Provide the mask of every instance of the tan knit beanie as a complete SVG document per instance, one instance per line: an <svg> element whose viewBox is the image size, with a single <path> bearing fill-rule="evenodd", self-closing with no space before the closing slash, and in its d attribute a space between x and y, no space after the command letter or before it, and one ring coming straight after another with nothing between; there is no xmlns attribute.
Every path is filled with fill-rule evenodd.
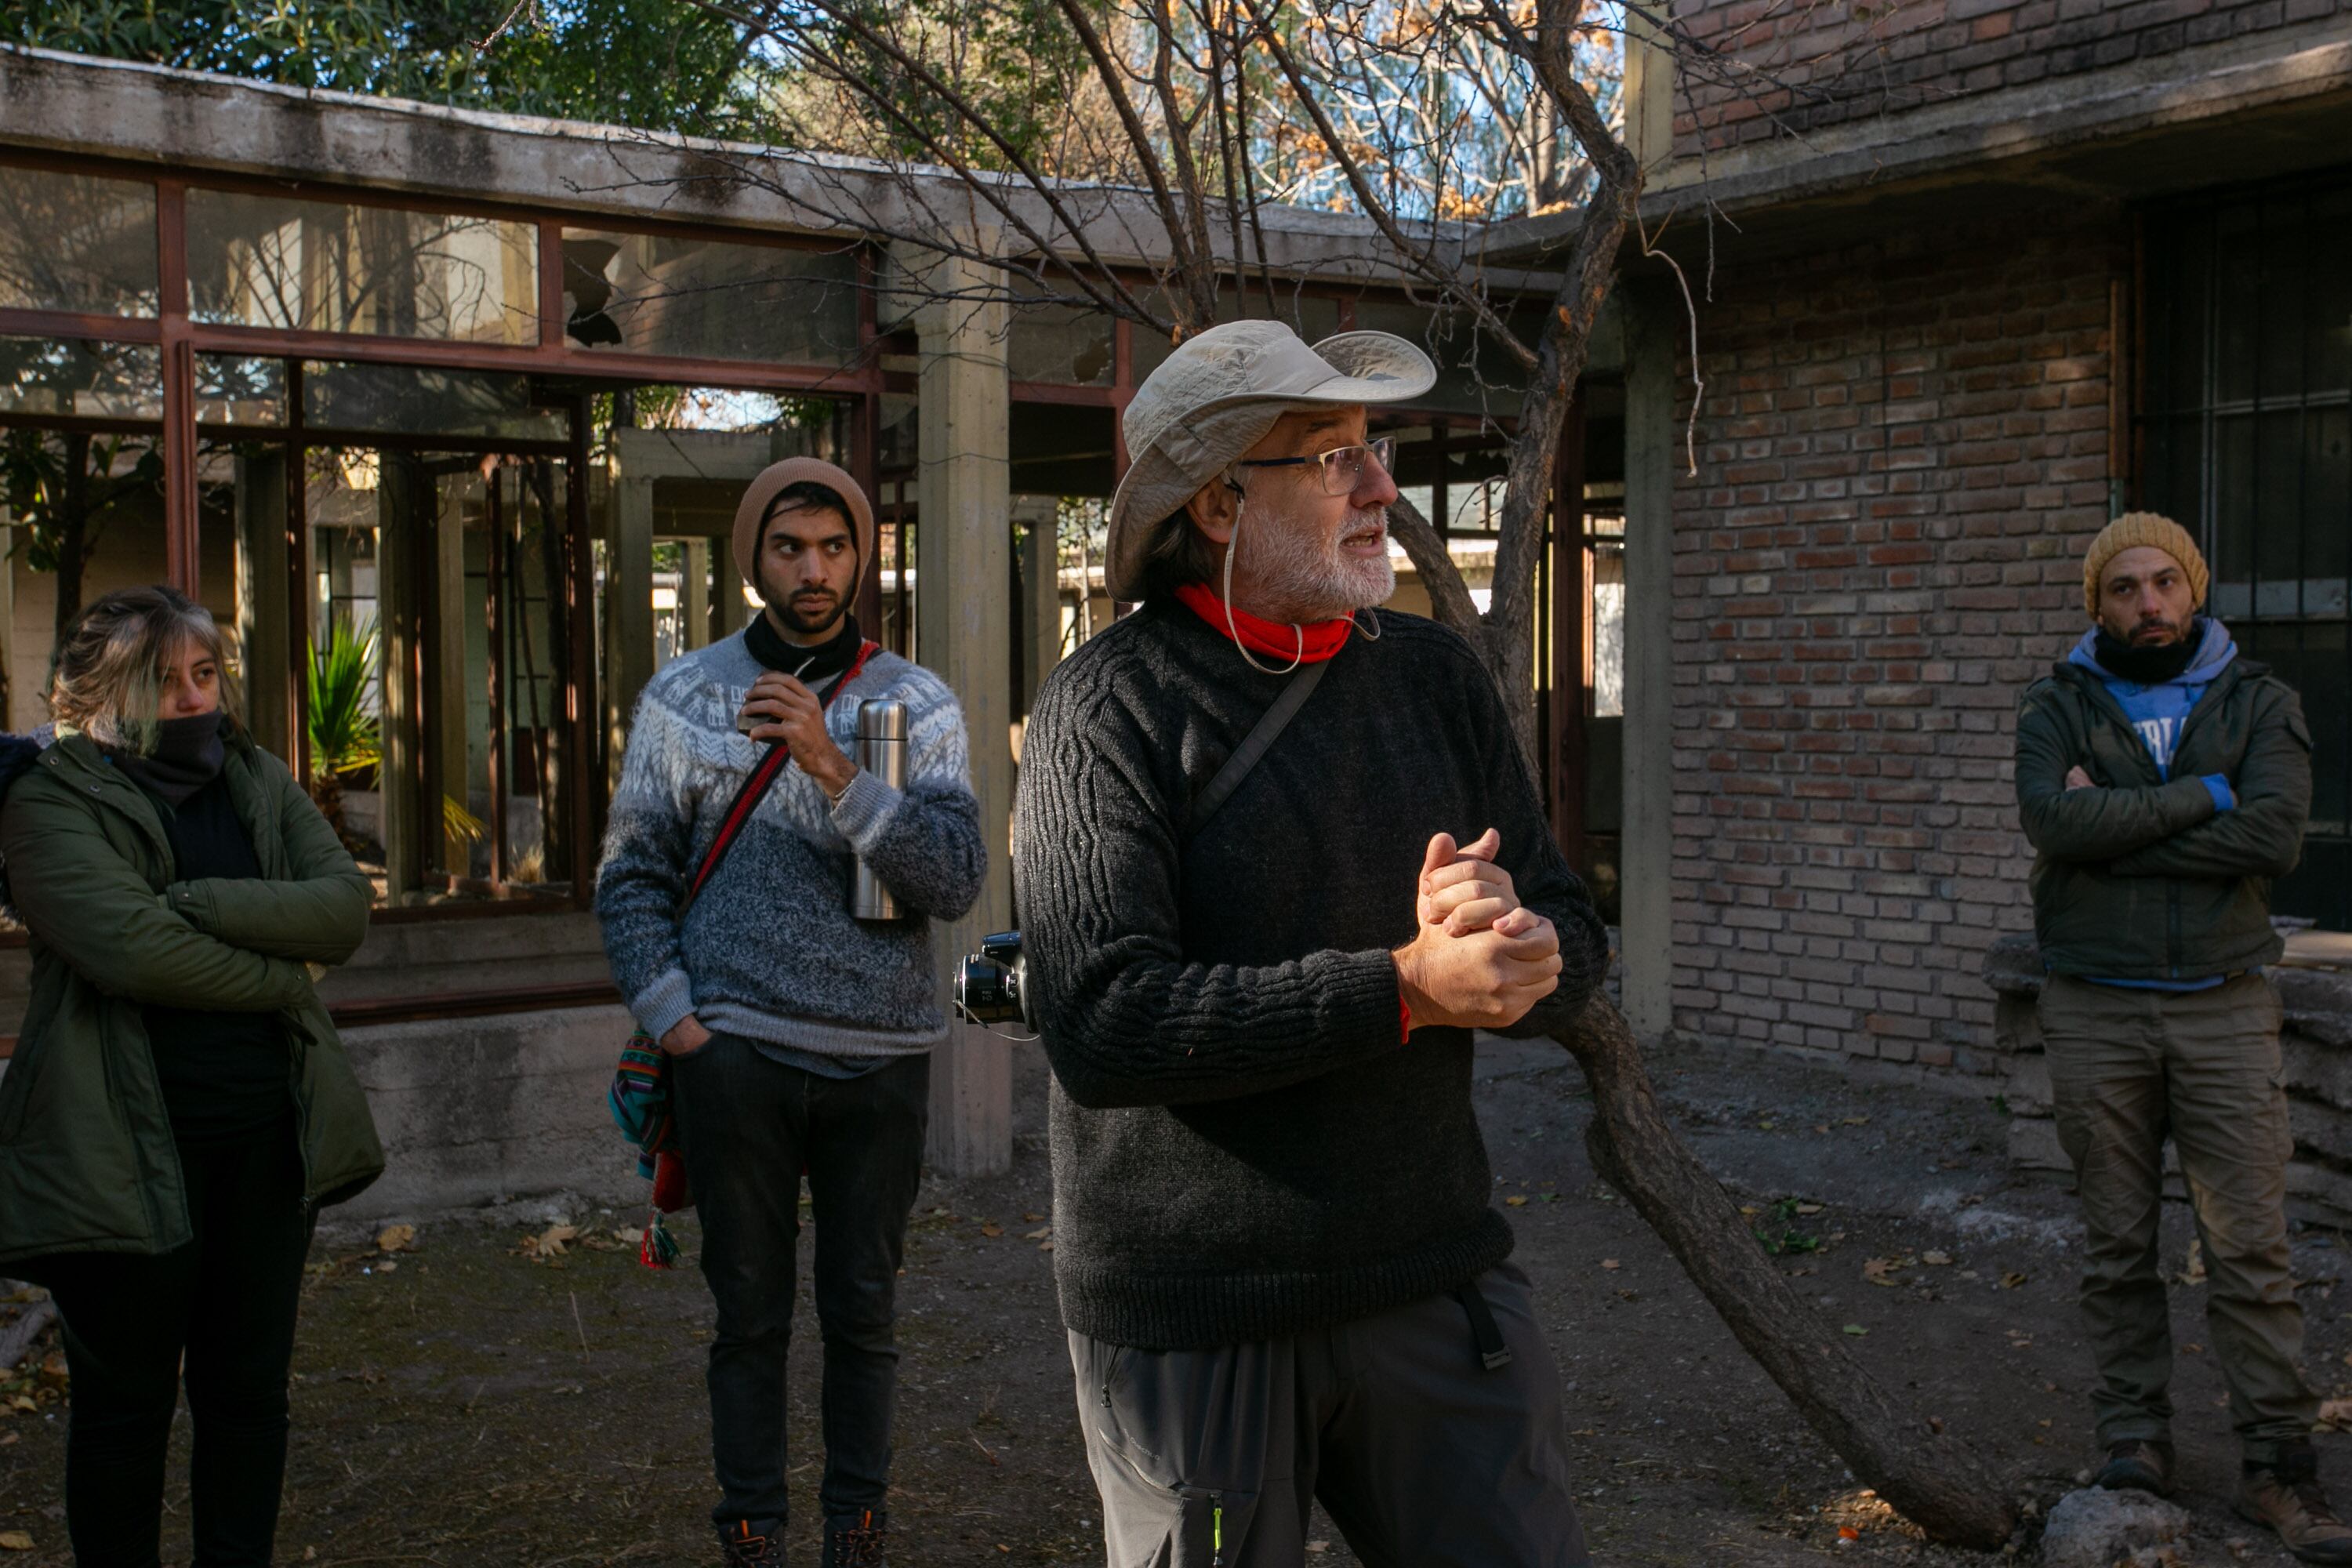
<svg viewBox="0 0 2352 1568"><path fill-rule="evenodd" d="M2136 547L2153 547L2169 555L2180 564L2189 580L2196 608L2204 606L2209 581L2208 566L2200 550L2187 531L2169 519L2153 512L2130 512L2115 519L2092 542L2084 565L2084 590L2086 612L2095 621L2098 616L2100 579L2106 567L2117 554Z"/></svg>

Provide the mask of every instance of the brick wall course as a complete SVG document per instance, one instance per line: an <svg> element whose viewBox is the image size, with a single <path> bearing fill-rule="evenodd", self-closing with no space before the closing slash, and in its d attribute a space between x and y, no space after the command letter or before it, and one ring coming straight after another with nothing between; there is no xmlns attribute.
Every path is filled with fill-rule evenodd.
<svg viewBox="0 0 2352 1568"><path fill-rule="evenodd" d="M1718 275L1715 301L1701 305L1698 475L1677 480L1671 636L1675 647L1674 1008L1678 1030L1801 1053L1988 1071L1993 998L1979 978L1983 952L1997 935L2029 928L2028 850L2017 827L2011 775L2015 699L2080 633L2079 557L2107 513L2108 287L2128 266L2127 228L2120 212L2025 213L2000 225L1889 239L1786 267Z"/></svg>
<svg viewBox="0 0 2352 1568"><path fill-rule="evenodd" d="M2352 13L2352 0L1681 0L1671 8L1674 23L1695 45L1679 77L1675 119L1677 153L1687 156L1763 142L1861 119L2144 59L2157 59L2195 47Z"/></svg>

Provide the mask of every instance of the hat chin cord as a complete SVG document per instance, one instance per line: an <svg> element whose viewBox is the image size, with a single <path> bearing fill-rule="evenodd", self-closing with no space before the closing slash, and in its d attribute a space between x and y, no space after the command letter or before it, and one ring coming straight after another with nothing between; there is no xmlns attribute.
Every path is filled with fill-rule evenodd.
<svg viewBox="0 0 2352 1568"><path fill-rule="evenodd" d="M1304 647L1303 626L1291 623L1298 646L1290 664L1276 670L1258 662L1240 637L1234 613L1232 592L1233 568L1246 493L1228 478L1226 483L1237 495L1234 521L1223 557L1221 601L1224 606L1229 634L1238 651L1253 668L1270 675L1286 675L1297 669L1303 661ZM1359 612L1351 608L1347 616L1352 627L1369 641L1379 641L1381 637L1376 608L1368 624L1357 618Z"/></svg>
<svg viewBox="0 0 2352 1568"><path fill-rule="evenodd" d="M1234 555L1246 501L1245 495L1236 502L1234 524L1229 537L1223 567L1223 600L1230 637L1244 658L1255 670L1270 675L1286 675L1297 669L1304 661L1304 628L1293 622L1293 629L1297 640L1297 650L1290 663L1280 668L1274 668L1258 662L1240 637L1234 616L1232 597L1232 581ZM1232 486L1237 494L1241 493L1239 486Z"/></svg>

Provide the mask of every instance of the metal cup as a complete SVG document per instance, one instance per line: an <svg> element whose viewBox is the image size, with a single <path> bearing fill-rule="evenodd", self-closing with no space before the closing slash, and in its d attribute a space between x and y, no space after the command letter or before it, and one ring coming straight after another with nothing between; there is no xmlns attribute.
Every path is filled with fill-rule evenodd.
<svg viewBox="0 0 2352 1568"><path fill-rule="evenodd" d="M856 759L858 768L896 791L905 787L908 747L908 715L905 702L882 697L861 701L856 721ZM889 921L904 918L906 912L881 879L859 858L855 868L852 896L852 915L861 921Z"/></svg>

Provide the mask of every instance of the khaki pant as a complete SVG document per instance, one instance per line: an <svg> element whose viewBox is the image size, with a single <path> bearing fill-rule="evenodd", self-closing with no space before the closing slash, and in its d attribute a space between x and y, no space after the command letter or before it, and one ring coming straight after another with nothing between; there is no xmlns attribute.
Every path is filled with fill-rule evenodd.
<svg viewBox="0 0 2352 1568"><path fill-rule="evenodd" d="M2316 1405L2299 1372L2304 1321L2293 1290L2284 1203L2292 1142L2281 1075L2278 998L2266 978L2246 974L2203 992L2175 994L2118 988L2053 975L2039 1002L2060 1138L2077 1174L2088 1239L2080 1294L2098 1368L2094 1404L2100 1446L2127 1439L2170 1440L2168 1299L2158 1259L2164 1141L2171 1137L2188 1188L2206 1267L2210 1333L2229 1391L2232 1422L2249 1459L2268 1460L2280 1442L2309 1434Z"/></svg>

